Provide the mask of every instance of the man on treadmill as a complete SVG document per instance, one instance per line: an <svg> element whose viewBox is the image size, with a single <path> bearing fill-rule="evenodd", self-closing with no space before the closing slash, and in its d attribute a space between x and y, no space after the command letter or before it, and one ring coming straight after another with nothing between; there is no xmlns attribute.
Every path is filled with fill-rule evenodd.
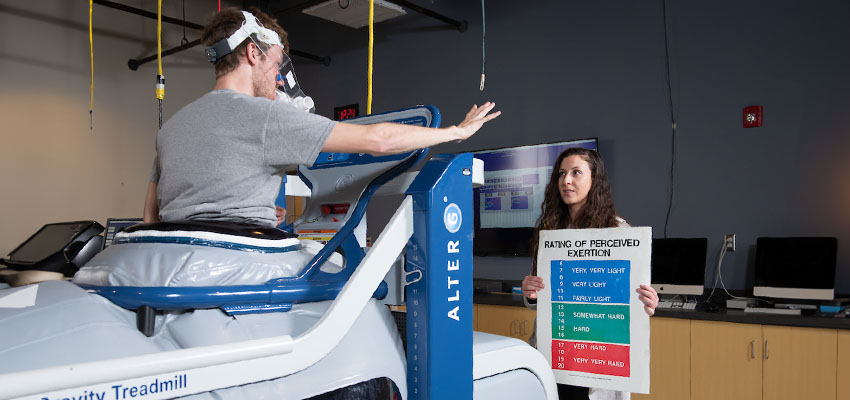
<svg viewBox="0 0 850 400"><path fill-rule="evenodd" d="M473 135L487 122L499 116L500 112L491 112L496 104L489 102L472 108L458 125L437 129L390 123L360 125L338 122L304 111L304 97L297 85L288 54L289 48L286 32L268 15L257 10L222 9L204 29L201 40L207 48L208 57L215 67L216 82L212 91L184 107L165 123L156 138L157 156L154 162L144 208L144 222L183 220L227 221L275 227L283 218L274 206L286 167L302 164L311 165L320 152L368 153L374 155L396 154L451 141L462 141Z"/></svg>

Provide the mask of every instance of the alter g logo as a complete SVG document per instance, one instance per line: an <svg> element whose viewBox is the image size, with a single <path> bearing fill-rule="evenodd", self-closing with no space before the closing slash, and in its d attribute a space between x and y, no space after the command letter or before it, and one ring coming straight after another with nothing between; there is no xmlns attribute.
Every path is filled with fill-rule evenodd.
<svg viewBox="0 0 850 400"><path fill-rule="evenodd" d="M446 229L451 233L456 233L460 228L462 221L462 216L460 208L454 203L450 203L445 209L443 218Z"/></svg>

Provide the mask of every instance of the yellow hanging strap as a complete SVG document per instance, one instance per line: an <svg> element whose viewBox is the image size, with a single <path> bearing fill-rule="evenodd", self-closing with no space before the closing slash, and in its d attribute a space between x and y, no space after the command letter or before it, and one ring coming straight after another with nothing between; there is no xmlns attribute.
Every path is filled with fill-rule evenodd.
<svg viewBox="0 0 850 400"><path fill-rule="evenodd" d="M89 9L89 31L90 51L91 73L90 99L90 130L94 129L93 128L93 78L93 49L92 18L93 4L93 0L90 0Z"/></svg>
<svg viewBox="0 0 850 400"><path fill-rule="evenodd" d="M368 57L368 73L367 84L368 88L367 101L367 115L372 114L372 86L373 64L374 31L374 0L369 0L369 34Z"/></svg>
<svg viewBox="0 0 850 400"><path fill-rule="evenodd" d="M162 0L158 0L157 39L158 74L156 80L156 98L158 99L159 107L159 127L161 130L162 124L162 101L164 98L164 91L165 81L163 73L162 64L161 28L162 6Z"/></svg>

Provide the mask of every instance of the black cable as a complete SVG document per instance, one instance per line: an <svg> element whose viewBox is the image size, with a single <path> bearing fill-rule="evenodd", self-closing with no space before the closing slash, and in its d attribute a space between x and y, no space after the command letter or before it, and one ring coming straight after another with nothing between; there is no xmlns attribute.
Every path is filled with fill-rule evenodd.
<svg viewBox="0 0 850 400"><path fill-rule="evenodd" d="M158 118L159 125L159 129L163 128L162 127L162 101L160 98L158 101L159 105Z"/></svg>
<svg viewBox="0 0 850 400"><path fill-rule="evenodd" d="M181 40L181 45L185 45L189 43L189 41L186 36L186 27L187 26L183 25L183 37ZM185 10L185 0L183 0L182 4L183 14L183 19L184 23L186 21Z"/></svg>
<svg viewBox="0 0 850 400"><path fill-rule="evenodd" d="M666 4L666 0L662 0L665 50L665 70L666 86L668 97L668 105L670 113L671 127L671 149L670 178L668 193L668 204L664 227L664 238L667 238L667 230L673 203L674 191L675 152L676 148L675 144L676 136L676 122L673 108L672 87L670 75L670 66L669 47Z"/></svg>
<svg viewBox="0 0 850 400"><path fill-rule="evenodd" d="M482 69L479 90L483 92L486 78L485 72L486 58L486 29L485 6L485 2L486 1L482 0Z"/></svg>

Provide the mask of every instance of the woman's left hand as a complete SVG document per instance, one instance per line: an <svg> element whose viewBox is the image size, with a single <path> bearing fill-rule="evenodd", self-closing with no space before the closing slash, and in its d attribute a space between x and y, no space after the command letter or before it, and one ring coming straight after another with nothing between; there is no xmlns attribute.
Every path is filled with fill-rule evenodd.
<svg viewBox="0 0 850 400"><path fill-rule="evenodd" d="M657 293L651 286L647 285L641 285L636 291L639 295L640 301L644 303L644 309L646 313L650 316L654 315L655 309L657 307L659 299Z"/></svg>

